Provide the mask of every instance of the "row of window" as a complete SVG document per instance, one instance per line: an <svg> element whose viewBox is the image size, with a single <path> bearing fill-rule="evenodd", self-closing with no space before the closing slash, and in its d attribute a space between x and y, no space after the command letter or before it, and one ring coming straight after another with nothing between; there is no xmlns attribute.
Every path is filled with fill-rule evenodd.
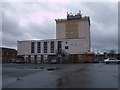
<svg viewBox="0 0 120 90"><path fill-rule="evenodd" d="M51 41L50 45L50 49L51 53L54 53L54 41ZM41 42L37 42L37 53L41 53ZM34 53L35 45L35 43L33 41L31 44L31 53ZM42 43L44 44L44 53L47 53L48 49L47 43L48 44L47 42ZM58 52L61 52L62 47L61 42L62 41L58 41ZM65 49L68 49L68 46L65 46Z"/></svg>
<svg viewBox="0 0 120 90"><path fill-rule="evenodd" d="M51 53L54 53L54 41L51 41Z"/></svg>
<svg viewBox="0 0 120 90"><path fill-rule="evenodd" d="M67 21L66 24L73 24L73 22L68 23ZM75 22L75 24L78 24L78 22Z"/></svg>
<svg viewBox="0 0 120 90"><path fill-rule="evenodd" d="M75 27L75 29L78 29L78 27ZM68 29L68 27L65 28ZM73 29L73 27L70 28Z"/></svg>
<svg viewBox="0 0 120 90"><path fill-rule="evenodd" d="M41 42L37 42L37 53L41 53ZM31 53L34 53L35 45L33 41L31 44ZM51 53L54 53L54 41L51 41ZM47 48L48 50L47 43L47 42L44 42L44 53L47 53Z"/></svg>
<svg viewBox="0 0 120 90"><path fill-rule="evenodd" d="M73 32L65 32L68 33L75 33ZM77 33L78 33L78 31L74 32Z"/></svg>
<svg viewBox="0 0 120 90"><path fill-rule="evenodd" d="M68 36L65 38L74 38L73 36L69 37ZM74 37L77 38L79 37L77 36Z"/></svg>

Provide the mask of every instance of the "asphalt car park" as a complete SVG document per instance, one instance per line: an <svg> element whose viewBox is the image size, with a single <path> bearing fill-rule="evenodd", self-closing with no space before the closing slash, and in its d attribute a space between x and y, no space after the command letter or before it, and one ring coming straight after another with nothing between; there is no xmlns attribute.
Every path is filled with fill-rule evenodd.
<svg viewBox="0 0 120 90"><path fill-rule="evenodd" d="M5 88L118 88L119 72L118 70L119 64L114 64L96 63L83 63L81 64L3 64L2 67L2 87Z"/></svg>

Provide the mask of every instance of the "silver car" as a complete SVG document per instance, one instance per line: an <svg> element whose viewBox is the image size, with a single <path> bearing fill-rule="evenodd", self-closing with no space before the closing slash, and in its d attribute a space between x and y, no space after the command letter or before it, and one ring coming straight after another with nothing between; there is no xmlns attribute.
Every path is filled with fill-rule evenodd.
<svg viewBox="0 0 120 90"><path fill-rule="evenodd" d="M104 61L106 64L113 63L118 63L119 65L120 61L120 60L118 60L115 58L107 58L109 59L105 59Z"/></svg>

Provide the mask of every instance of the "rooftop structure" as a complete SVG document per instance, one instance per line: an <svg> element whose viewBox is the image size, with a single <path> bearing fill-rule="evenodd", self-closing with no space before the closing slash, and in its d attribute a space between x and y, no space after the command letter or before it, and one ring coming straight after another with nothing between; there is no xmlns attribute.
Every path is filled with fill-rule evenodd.
<svg viewBox="0 0 120 90"><path fill-rule="evenodd" d="M67 18L61 19L57 18L59 19L55 19L55 21L61 21L74 20L84 19L88 19L89 21L89 25L90 23L90 21L89 16L85 16L83 17L81 13L81 11L78 12L78 13L74 15L70 12L69 14L67 11Z"/></svg>

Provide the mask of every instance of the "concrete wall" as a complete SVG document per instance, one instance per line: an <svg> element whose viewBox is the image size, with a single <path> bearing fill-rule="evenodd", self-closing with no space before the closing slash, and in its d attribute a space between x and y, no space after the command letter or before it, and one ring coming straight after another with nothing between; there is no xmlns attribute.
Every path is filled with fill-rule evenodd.
<svg viewBox="0 0 120 90"><path fill-rule="evenodd" d="M30 55L31 53L31 41L18 41L17 43L17 47L18 55L23 55L27 54Z"/></svg>
<svg viewBox="0 0 120 90"><path fill-rule="evenodd" d="M68 39L64 40L64 41L62 45L62 49L63 49L69 53L72 54L78 54L87 52L88 48L88 45L86 40L84 39ZM65 46L68 46L70 48L65 50ZM67 41L67 45L66 43Z"/></svg>
<svg viewBox="0 0 120 90"><path fill-rule="evenodd" d="M59 23L57 24L56 25L56 39L65 39L66 37L66 24L64 23Z"/></svg>
<svg viewBox="0 0 120 90"><path fill-rule="evenodd" d="M87 21L83 21L85 22L79 22L78 25L78 38L86 38L88 45L89 45L89 38L90 40L89 35L89 22ZM89 47L90 46L88 46L88 47Z"/></svg>

